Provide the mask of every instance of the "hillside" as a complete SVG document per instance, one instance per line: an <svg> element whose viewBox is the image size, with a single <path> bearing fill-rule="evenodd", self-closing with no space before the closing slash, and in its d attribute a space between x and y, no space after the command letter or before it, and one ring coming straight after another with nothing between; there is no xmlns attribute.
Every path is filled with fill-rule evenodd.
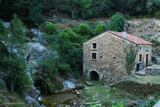
<svg viewBox="0 0 160 107"><path fill-rule="evenodd" d="M134 35L148 39L146 38L155 38L159 40L160 42L160 20L156 19L152 19L152 18L150 19L137 19L129 20L129 26L130 24L129 29L129 31L128 32Z"/></svg>
<svg viewBox="0 0 160 107"><path fill-rule="evenodd" d="M141 37L152 42L153 42L153 41L157 43L160 42L160 20L156 19L152 19L152 18L150 19L137 19L129 20L129 25L130 25L128 29L128 32L139 37ZM158 46L154 46L153 53L154 55L152 56L156 57L157 61L157 63L160 63L160 46L156 45Z"/></svg>

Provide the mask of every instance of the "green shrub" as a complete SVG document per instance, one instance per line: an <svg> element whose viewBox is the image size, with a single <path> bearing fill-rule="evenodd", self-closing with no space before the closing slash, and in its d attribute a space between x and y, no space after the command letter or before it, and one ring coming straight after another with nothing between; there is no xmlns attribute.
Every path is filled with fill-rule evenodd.
<svg viewBox="0 0 160 107"><path fill-rule="evenodd" d="M12 44L13 42L12 46L13 44L16 45L14 44L25 43L27 39L26 37L28 36L26 36L27 30L22 21L15 15L14 15L13 19L11 23L12 23L11 29L12 39Z"/></svg>
<svg viewBox="0 0 160 107"><path fill-rule="evenodd" d="M0 19L0 39L3 39L3 41L6 41L8 37L7 38L8 31L4 26L2 21Z"/></svg>
<svg viewBox="0 0 160 107"><path fill-rule="evenodd" d="M66 64L59 64L58 66L58 70L60 73L61 74L65 75L66 74L70 72L71 72L70 65Z"/></svg>
<svg viewBox="0 0 160 107"><path fill-rule="evenodd" d="M54 34L56 31L56 25L54 23L48 22L50 23L45 24L44 29L47 34Z"/></svg>
<svg viewBox="0 0 160 107"><path fill-rule="evenodd" d="M122 101L118 101L114 103L113 102L112 107L125 107L124 103Z"/></svg>
<svg viewBox="0 0 160 107"><path fill-rule="evenodd" d="M71 29L66 29L68 30L65 30L59 33L59 37L66 41L74 42L81 43L83 38L78 34L76 33Z"/></svg>
<svg viewBox="0 0 160 107"><path fill-rule="evenodd" d="M133 47L134 46L130 46L129 48L125 50L126 52L126 70L129 76L132 72L131 72L134 68L136 56L136 52Z"/></svg>
<svg viewBox="0 0 160 107"><path fill-rule="evenodd" d="M91 34L92 30L91 29L87 23L82 23L78 26L77 31L77 33L81 34L83 36L87 36L85 35Z"/></svg>
<svg viewBox="0 0 160 107"><path fill-rule="evenodd" d="M56 78L59 74L58 68L57 66L59 61L58 61L59 59L54 56L50 56L50 57L41 62L40 63L41 68L42 66L43 74L42 79L42 83L40 87L43 89L45 89L45 92L43 92L47 94L50 93L54 93L56 89L62 89L63 87L62 83L59 81L58 82Z"/></svg>
<svg viewBox="0 0 160 107"><path fill-rule="evenodd" d="M159 11L155 13L155 17L158 19L160 19L160 11Z"/></svg>
<svg viewBox="0 0 160 107"><path fill-rule="evenodd" d="M152 39L151 42L156 46L160 46L160 41L156 40L157 39Z"/></svg>
<svg viewBox="0 0 160 107"><path fill-rule="evenodd" d="M96 26L95 33L98 34L102 33L103 32L107 29L106 24L102 22L98 23Z"/></svg>
<svg viewBox="0 0 160 107"><path fill-rule="evenodd" d="M126 22L126 21L125 17L121 14L119 13L117 13L111 17L109 22L108 25L109 30L116 31L120 32L124 30L124 26Z"/></svg>

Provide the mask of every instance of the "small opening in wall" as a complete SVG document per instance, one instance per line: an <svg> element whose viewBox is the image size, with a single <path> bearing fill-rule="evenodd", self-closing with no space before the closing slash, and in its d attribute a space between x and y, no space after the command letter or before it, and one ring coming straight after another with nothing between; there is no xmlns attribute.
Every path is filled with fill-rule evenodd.
<svg viewBox="0 0 160 107"><path fill-rule="evenodd" d="M113 58L114 59L116 59L115 55Z"/></svg>
<svg viewBox="0 0 160 107"><path fill-rule="evenodd" d="M95 71L91 71L90 74L90 80L98 81L99 79L99 74Z"/></svg>
<svg viewBox="0 0 160 107"><path fill-rule="evenodd" d="M97 60L97 53L92 53L92 60Z"/></svg>
<svg viewBox="0 0 160 107"><path fill-rule="evenodd" d="M92 49L96 49L97 47L97 43L92 43Z"/></svg>

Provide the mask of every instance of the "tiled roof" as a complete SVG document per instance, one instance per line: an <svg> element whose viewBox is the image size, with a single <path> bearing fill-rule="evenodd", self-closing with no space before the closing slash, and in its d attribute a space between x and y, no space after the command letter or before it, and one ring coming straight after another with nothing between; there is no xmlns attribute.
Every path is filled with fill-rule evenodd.
<svg viewBox="0 0 160 107"><path fill-rule="evenodd" d="M108 32L122 38L136 44L141 45L152 45L152 43L143 39L133 35L129 34L125 32L120 32L106 31Z"/></svg>

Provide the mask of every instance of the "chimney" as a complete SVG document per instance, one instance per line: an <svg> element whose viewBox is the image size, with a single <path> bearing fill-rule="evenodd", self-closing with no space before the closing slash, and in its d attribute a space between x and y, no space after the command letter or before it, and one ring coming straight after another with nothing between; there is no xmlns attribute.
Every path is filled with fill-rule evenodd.
<svg viewBox="0 0 160 107"><path fill-rule="evenodd" d="M126 32L122 32L122 37L127 39L128 34Z"/></svg>

